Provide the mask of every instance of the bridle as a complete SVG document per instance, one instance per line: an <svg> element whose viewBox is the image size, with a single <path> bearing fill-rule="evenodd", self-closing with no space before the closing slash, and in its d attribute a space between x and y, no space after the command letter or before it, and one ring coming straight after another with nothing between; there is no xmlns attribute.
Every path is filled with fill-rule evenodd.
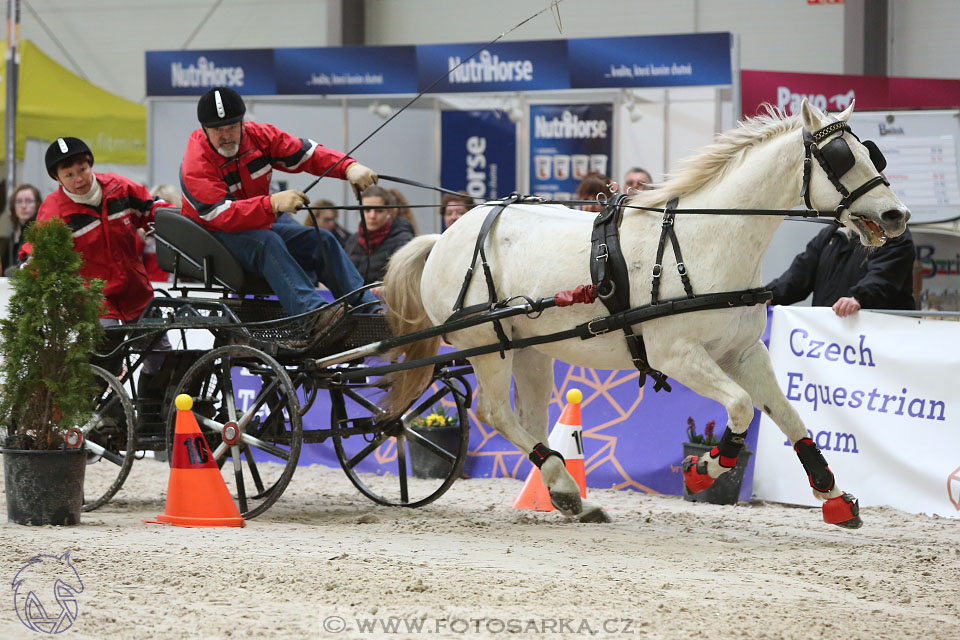
<svg viewBox="0 0 960 640"><path fill-rule="evenodd" d="M816 159L830 181L843 197L837 207L834 215L838 220L843 211L849 208L853 202L877 186L890 186L881 173L886 166L886 161L882 153L874 142L869 140L860 142L867 149L878 174L850 192L839 179L857 164L853 153L843 137L845 131L860 141L846 122L840 121L830 124L813 133L804 127L802 131L805 154L803 169L803 181L801 191L807 209L812 210L809 191L811 171L811 156ZM820 147L820 143L839 131L840 135Z"/></svg>

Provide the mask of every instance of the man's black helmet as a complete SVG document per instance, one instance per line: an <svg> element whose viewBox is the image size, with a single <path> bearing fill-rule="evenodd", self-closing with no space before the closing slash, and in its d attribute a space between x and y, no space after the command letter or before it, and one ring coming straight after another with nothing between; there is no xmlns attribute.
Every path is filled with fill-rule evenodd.
<svg viewBox="0 0 960 640"><path fill-rule="evenodd" d="M246 109L241 95L232 89L223 87L215 87L202 95L198 102L197 111L199 123L205 127L212 128L234 124L242 120Z"/></svg>
<svg viewBox="0 0 960 640"><path fill-rule="evenodd" d="M52 179L57 179L57 168L60 163L66 160L82 154L89 155L91 166L93 163L93 153L85 142L75 137L62 137L56 139L48 148L45 155L45 162L48 173Z"/></svg>

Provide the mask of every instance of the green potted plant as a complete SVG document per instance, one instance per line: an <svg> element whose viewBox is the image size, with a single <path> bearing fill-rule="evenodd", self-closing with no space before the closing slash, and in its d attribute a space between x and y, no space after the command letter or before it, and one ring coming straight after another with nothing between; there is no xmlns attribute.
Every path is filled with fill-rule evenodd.
<svg viewBox="0 0 960 640"><path fill-rule="evenodd" d="M455 455L459 449L460 433L460 425L455 411L438 404L427 414L412 421L409 426L418 435ZM446 478L451 472L452 462L439 456L414 440L408 439L412 474L418 478Z"/></svg>
<svg viewBox="0 0 960 640"><path fill-rule="evenodd" d="M102 280L86 281L80 274L82 256L73 250L72 232L61 219L33 224L25 236L33 248L30 263L13 273L11 279L12 293L5 318L0 321L0 384L0 422L8 520L21 524L77 524L80 518L86 457L78 427L93 413L97 390L89 359L104 331L99 323L103 285Z"/></svg>
<svg viewBox="0 0 960 640"><path fill-rule="evenodd" d="M735 504L738 500L741 486L749 460L752 453L745 445L738 455L737 463L735 467L719 476L711 487L695 494L689 493L684 482L683 489L683 498L689 501L708 502L716 504ZM694 455L700 458L708 454L718 441L715 432L715 421L711 420L706 423L703 434L697 433L696 424L692 416L687 419L687 441L683 443L683 457Z"/></svg>

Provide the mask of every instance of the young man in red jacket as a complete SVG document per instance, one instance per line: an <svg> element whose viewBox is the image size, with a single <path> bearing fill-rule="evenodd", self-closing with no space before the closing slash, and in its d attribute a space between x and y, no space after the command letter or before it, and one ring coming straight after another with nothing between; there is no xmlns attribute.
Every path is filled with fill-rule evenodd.
<svg viewBox="0 0 960 640"><path fill-rule="evenodd" d="M304 193L291 189L270 195L269 186L273 170L321 175L330 168L329 176L348 180L360 191L377 181L376 173L343 153L326 148L309 139L297 138L271 125L243 120L245 106L242 97L233 89L218 87L206 92L198 101L198 120L202 126L189 136L180 172L181 188L184 198L182 212L211 231L239 261L245 270L264 275L288 315L298 315L327 304L315 287L318 279L338 298L364 285L363 279L330 231L302 226L285 213L292 213L310 201ZM368 290L354 304L377 301Z"/></svg>
<svg viewBox="0 0 960 640"><path fill-rule="evenodd" d="M37 222L61 217L73 233L74 250L83 255L82 275L87 278L98 278L104 281L105 306L101 314L101 325L110 326L137 321L154 294L137 248L137 230L152 222L156 208L170 206L166 201L154 199L143 186L115 173L93 173L94 156L86 143L75 137L62 137L52 142L45 155L45 162L49 175L59 183L59 188L46 197L39 209ZM146 391L163 361L163 354L154 354L147 357L141 370L140 385ZM33 247L25 243L20 254L21 261L28 257ZM154 348L167 350L171 347L165 336Z"/></svg>

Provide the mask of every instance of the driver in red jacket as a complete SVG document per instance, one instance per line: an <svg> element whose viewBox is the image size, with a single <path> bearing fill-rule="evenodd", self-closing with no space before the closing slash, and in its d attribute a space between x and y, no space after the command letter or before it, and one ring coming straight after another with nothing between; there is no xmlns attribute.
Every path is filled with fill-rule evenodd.
<svg viewBox="0 0 960 640"><path fill-rule="evenodd" d="M246 271L264 275L288 315L298 315L323 306L327 303L315 287L318 279L338 298L364 286L363 280L335 237L328 230L305 227L286 215L310 201L301 191L288 190L270 194L270 182L273 170L321 175L329 169L329 175L350 181L359 191L378 181L376 173L341 152L326 148L309 139L297 138L271 125L243 120L245 107L242 97L230 88L217 87L206 92L198 101L198 120L202 126L189 136L180 172L181 188L184 197L182 213L209 229L226 247ZM376 303L377 299L367 290L354 303Z"/></svg>

